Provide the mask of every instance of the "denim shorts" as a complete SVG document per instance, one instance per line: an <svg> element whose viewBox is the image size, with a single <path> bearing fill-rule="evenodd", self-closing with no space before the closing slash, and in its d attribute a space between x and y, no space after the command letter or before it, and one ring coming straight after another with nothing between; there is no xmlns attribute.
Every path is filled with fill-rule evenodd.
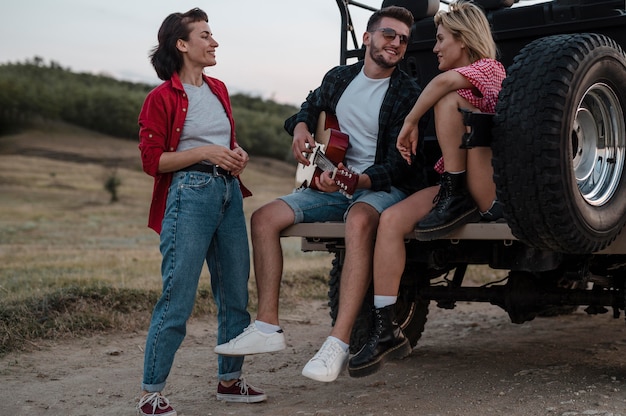
<svg viewBox="0 0 626 416"><path fill-rule="evenodd" d="M351 200L339 192L330 193L322 192L309 188L299 189L290 194L277 198L288 204L294 212L295 216L295 223L305 223L335 221L345 221L350 208L356 203L365 203L373 207L379 213L406 198L406 194L397 188L391 187L391 192L379 191L374 191L365 189L357 190Z"/></svg>

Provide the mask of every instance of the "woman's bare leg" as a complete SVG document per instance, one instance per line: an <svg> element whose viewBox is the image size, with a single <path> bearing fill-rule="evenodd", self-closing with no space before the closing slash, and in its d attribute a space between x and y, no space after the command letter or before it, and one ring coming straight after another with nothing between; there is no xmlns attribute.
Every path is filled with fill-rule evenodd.
<svg viewBox="0 0 626 416"><path fill-rule="evenodd" d="M493 180L492 151L490 147L476 147L467 151L467 183L469 191L481 212L487 211L491 206L496 197L496 187Z"/></svg>
<svg viewBox="0 0 626 416"><path fill-rule="evenodd" d="M467 171L467 184L469 192L481 211L485 211L489 209L495 198L495 185L493 181L492 154L491 147L476 147L470 150L460 149L462 138L466 130L462 116L458 109L463 108L472 111L480 111L466 100L459 96L457 92L452 92L443 97L435 106L435 119L437 136L443 155L446 172L456 172Z"/></svg>
<svg viewBox="0 0 626 416"><path fill-rule="evenodd" d="M434 107L435 117L435 124L437 139L444 159L445 169L448 172L461 172L467 170L467 150L460 148L463 136L466 131L466 127L463 123L462 114L457 110L460 108L474 109L466 100L460 97L455 90L441 98Z"/></svg>
<svg viewBox="0 0 626 416"><path fill-rule="evenodd" d="M402 201L388 208L381 214L374 252L374 262L373 266L374 280L374 291L376 295L389 296L397 296L400 283L406 260L406 252L404 244L405 236L413 231L415 224L433 208L433 200L440 186L433 186L419 191L411 195Z"/></svg>

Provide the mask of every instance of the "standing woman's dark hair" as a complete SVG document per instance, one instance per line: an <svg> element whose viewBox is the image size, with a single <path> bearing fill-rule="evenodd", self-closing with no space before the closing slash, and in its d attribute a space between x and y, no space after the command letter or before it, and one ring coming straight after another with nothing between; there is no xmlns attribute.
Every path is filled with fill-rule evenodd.
<svg viewBox="0 0 626 416"><path fill-rule="evenodd" d="M164 20L158 32L158 44L153 50L150 56L152 64L158 76L162 80L169 80L173 74L181 69L183 64L183 58L176 46L178 39L189 40L189 35L191 31L190 23L201 21L208 22L208 16L202 9L195 8L185 13L172 13Z"/></svg>

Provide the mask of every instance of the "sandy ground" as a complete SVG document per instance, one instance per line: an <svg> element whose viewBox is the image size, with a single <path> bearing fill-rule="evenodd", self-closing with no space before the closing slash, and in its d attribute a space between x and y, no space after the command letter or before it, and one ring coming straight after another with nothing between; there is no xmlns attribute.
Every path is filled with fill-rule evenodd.
<svg viewBox="0 0 626 416"><path fill-rule="evenodd" d="M610 315L590 316L581 311L568 316L536 319L522 325L512 324L502 309L484 304L459 304L455 310L440 310L432 304L424 336L409 358L389 363L378 374L356 380L344 373L334 383L319 383L301 376L301 368L321 344L329 330L328 306L321 302L304 303L296 310L282 313L282 322L288 341L288 348L282 352L247 357L244 368L246 380L268 392L268 402L259 404L236 404L217 402L216 397L216 360L212 350L215 343L215 321L209 318L190 322L188 335L178 354L165 392L180 415L508 415L512 416L553 415L568 416L583 415L626 416L626 327L623 317L614 320ZM0 360L0 415L133 415L141 374L145 333L102 334L74 341L43 344L37 351L9 355Z"/></svg>

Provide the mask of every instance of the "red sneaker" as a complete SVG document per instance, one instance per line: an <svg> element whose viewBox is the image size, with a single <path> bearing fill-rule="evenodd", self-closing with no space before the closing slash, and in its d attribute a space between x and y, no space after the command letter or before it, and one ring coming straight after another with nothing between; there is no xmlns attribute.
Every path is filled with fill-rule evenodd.
<svg viewBox="0 0 626 416"><path fill-rule="evenodd" d="M169 400L163 396L162 396L160 392L146 393L140 400L137 406L138 414L142 416L176 416L177 412L169 405Z"/></svg>
<svg viewBox="0 0 626 416"><path fill-rule="evenodd" d="M222 383L218 383L217 395L217 399L228 402L249 403L255 403L267 400L266 394L261 390L247 384L243 377L229 387L225 387Z"/></svg>

